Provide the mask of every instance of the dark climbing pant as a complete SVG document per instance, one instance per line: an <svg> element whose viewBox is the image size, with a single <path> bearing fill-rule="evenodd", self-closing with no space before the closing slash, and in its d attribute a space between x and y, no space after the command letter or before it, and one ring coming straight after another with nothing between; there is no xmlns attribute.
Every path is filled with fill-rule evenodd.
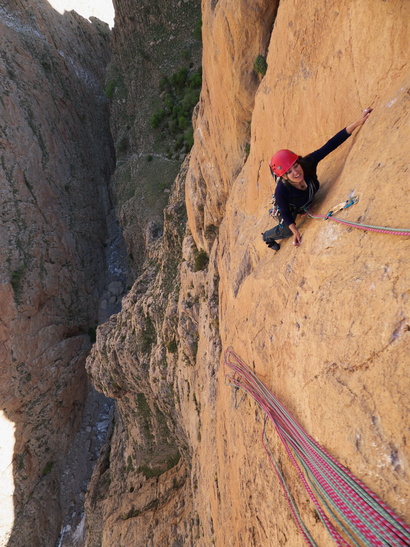
<svg viewBox="0 0 410 547"><path fill-rule="evenodd" d="M293 234L293 233L288 226L283 223L283 221L273 228L264 232L262 235L264 241L268 244L276 240L290 238ZM291 214L296 221L297 214L296 212Z"/></svg>
<svg viewBox="0 0 410 547"><path fill-rule="evenodd" d="M275 240L284 239L294 235L287 225L286 227L282 222L275 227L269 230L265 231L262 235L264 241L268 244Z"/></svg>

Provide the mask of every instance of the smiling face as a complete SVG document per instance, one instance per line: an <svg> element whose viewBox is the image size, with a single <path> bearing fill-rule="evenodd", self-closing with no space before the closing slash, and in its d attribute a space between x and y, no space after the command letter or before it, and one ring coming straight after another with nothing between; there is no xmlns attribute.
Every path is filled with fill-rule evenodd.
<svg viewBox="0 0 410 547"><path fill-rule="evenodd" d="M295 162L289 170L285 173L284 178L290 182L290 183L297 184L301 183L304 179L304 173L303 169L299 163Z"/></svg>

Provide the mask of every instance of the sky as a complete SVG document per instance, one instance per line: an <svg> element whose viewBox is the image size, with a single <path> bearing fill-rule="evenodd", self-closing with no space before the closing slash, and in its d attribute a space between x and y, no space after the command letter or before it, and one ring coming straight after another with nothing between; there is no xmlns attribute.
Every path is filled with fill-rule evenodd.
<svg viewBox="0 0 410 547"><path fill-rule="evenodd" d="M114 24L114 9L112 4L112 0L48 0L52 7L62 14L66 11L74 10L83 17L88 19L91 16L95 17L107 23L112 28Z"/></svg>

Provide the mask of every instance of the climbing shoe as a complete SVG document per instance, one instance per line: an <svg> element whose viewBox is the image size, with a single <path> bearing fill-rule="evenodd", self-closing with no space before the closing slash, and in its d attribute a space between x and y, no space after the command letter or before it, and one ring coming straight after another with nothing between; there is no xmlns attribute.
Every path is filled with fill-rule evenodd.
<svg viewBox="0 0 410 547"><path fill-rule="evenodd" d="M268 243L268 247L276 251L278 251L280 248L280 244L275 241L272 241Z"/></svg>

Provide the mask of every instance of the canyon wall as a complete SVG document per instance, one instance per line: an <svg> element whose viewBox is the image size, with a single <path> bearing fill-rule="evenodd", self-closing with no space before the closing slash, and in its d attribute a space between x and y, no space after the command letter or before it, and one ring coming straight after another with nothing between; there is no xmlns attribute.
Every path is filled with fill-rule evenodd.
<svg viewBox="0 0 410 547"><path fill-rule="evenodd" d="M62 499L61 484L62 462L67 455L81 420L84 401L90 385L83 366L98 322L100 295L104 287L106 266L104 247L107 239L107 217L111 208L107 187L114 165L114 151L110 135L107 100L104 96L105 67L110 57L111 39L108 25L96 20L89 22L73 12L59 15L46 0L2 2L0 9L0 155L1 205L0 246L0 334L2 489L1 544L10 546L55 545L60 532L63 506L71 500Z"/></svg>
<svg viewBox="0 0 410 547"><path fill-rule="evenodd" d="M277 148L290 148L303 155L316 149L370 106L374 109L367 123L319 166L320 189L313 210L324 214L353 193L361 198L357 204L337 215L342 219L372 225L408 228L409 73L408 2L397 0L360 2L333 0L325 2L204 0L202 4L203 88L194 119L195 145L177 180L164 215L164 234L147 248L146 261L119 314L101 327L86 366L96 386L117 401L116 422L87 494L87 546L138 545L300 546L304 544L261 444L263 413L249 397L239 399L225 380L223 352L231 344L267 386L295 416L308 433L409 523L409 451L408 447L409 387L409 242L406 236L383 234L307 217L299 220L303 244L297 249L287 240L276 254L263 243L260 234L274 224L267 211L274 187L267 163ZM332 543L276 436L269 430L270 442L303 517L319 546ZM252 70L256 55L266 56L268 70L263 78ZM117 0L116 10L130 15L131 3ZM130 212L123 208L122 223L131 224ZM185 206L188 220L185 233Z"/></svg>
<svg viewBox="0 0 410 547"><path fill-rule="evenodd" d="M116 148L117 160L113 183L116 209L134 272L139 274L145 257L145 249L163 233L163 210L167 203L171 186L178 172L185 153L177 144L174 130L171 135L162 127L153 130L150 121L154 113L163 107L167 92L162 84L165 80L170 81L180 70L187 70L191 74L199 69L201 62L201 42L198 27L201 19L200 4L197 0L173 0L168 2L145 0L137 3L113 1L116 13L113 33L113 53L107 72L107 89L111 90L110 97L111 127Z"/></svg>

